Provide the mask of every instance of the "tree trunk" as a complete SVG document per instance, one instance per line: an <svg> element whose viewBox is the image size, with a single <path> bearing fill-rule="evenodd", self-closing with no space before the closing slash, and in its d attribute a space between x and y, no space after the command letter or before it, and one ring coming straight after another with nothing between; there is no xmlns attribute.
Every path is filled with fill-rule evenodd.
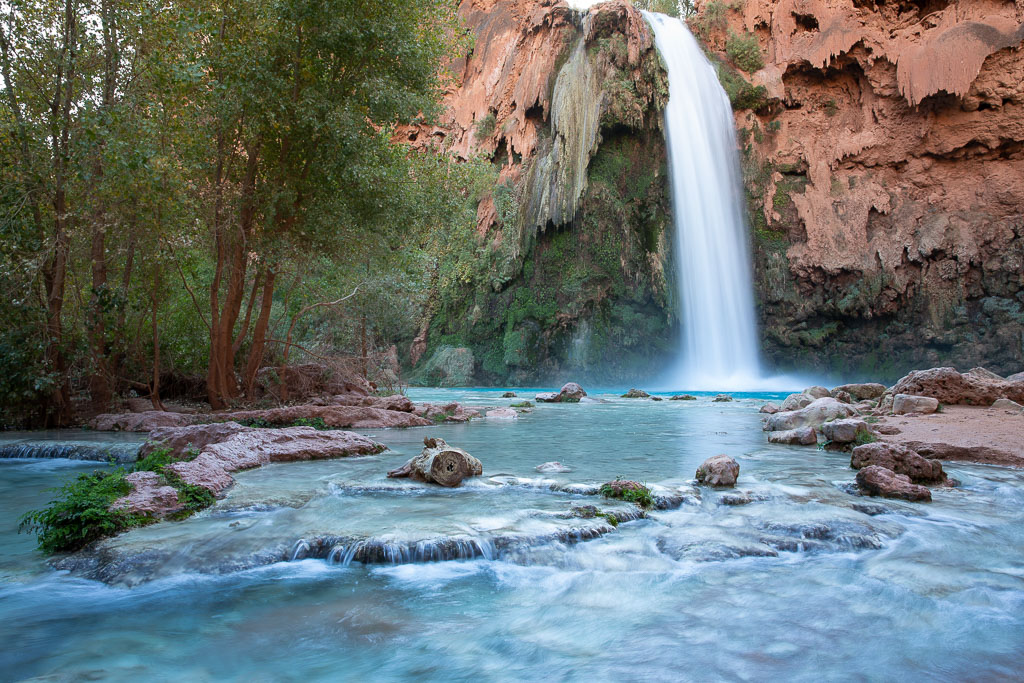
<svg viewBox="0 0 1024 683"><path fill-rule="evenodd" d="M265 349L266 334L272 309L274 284L276 277L275 271L268 267L266 273L262 295L260 312L253 333L253 340L250 350L245 375L245 391L248 398L254 398L255 381L257 373L262 365Z"/></svg>
<svg viewBox="0 0 1024 683"><path fill-rule="evenodd" d="M387 472L388 478L410 478L428 483L434 483L447 487L457 487L465 477L482 475L482 463L476 458L460 448L448 446L442 439L428 437L423 440L425 446L421 454L413 458L400 468Z"/></svg>
<svg viewBox="0 0 1024 683"><path fill-rule="evenodd" d="M151 324L153 351L152 376L152 384L150 392L150 397L154 410L161 411L167 410L162 403L159 392L160 386L160 360L159 329L157 321L158 299L158 295L160 279L159 276L154 276L154 288L151 295Z"/></svg>

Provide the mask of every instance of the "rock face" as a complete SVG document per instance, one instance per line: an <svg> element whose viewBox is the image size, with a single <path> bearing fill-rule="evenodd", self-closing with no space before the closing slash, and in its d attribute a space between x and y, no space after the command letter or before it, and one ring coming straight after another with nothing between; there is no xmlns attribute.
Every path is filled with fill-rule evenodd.
<svg viewBox="0 0 1024 683"><path fill-rule="evenodd" d="M892 412L898 415L908 414L909 413L930 414L937 411L939 407L939 401L934 398L923 396L913 396L905 394L896 394L893 398Z"/></svg>
<svg viewBox="0 0 1024 683"><path fill-rule="evenodd" d="M851 417L857 414L855 409L830 397L817 399L803 408L797 410L782 412L769 416L764 427L765 431L785 431L807 426L813 426L817 427L828 420Z"/></svg>
<svg viewBox="0 0 1024 683"><path fill-rule="evenodd" d="M111 414L102 414L98 415L88 422L89 428L98 431L113 431L146 432L161 428L186 426L194 423L198 419L194 415L151 410L137 413Z"/></svg>
<svg viewBox="0 0 1024 683"><path fill-rule="evenodd" d="M443 439L428 437L424 439L424 447L421 454L411 459L401 467L386 474L390 478L409 478L427 483L432 483L447 487L457 487L466 477L482 475L482 464L479 460L460 448L449 446Z"/></svg>
<svg viewBox="0 0 1024 683"><path fill-rule="evenodd" d="M704 461L698 468L696 472L696 478L698 482L717 487L731 487L735 485L740 471L739 464L732 458L726 455L716 455Z"/></svg>
<svg viewBox="0 0 1024 683"><path fill-rule="evenodd" d="M940 461L925 458L909 448L894 444L878 442L859 446L853 449L851 456L851 467L859 469L871 466L880 466L899 474L907 476L916 483L941 483L947 480Z"/></svg>
<svg viewBox="0 0 1024 683"><path fill-rule="evenodd" d="M766 64L746 79L765 90L733 98L737 128L747 150L743 160L755 237L756 276L764 353L777 364L805 369L809 362L825 369L841 367L891 381L910 368L941 364L982 365L1006 375L1024 368L1024 225L1019 218L1024 199L1024 49L1024 3L1007 0L944 0L933 2L878 2L855 0L749 0L740 4L700 2L701 15L690 22L717 57L728 63L724 48L731 34L754 34Z"/></svg>
<svg viewBox="0 0 1024 683"><path fill-rule="evenodd" d="M932 498L931 492L927 487L915 484L906 475L898 474L889 469L876 465L871 465L859 471L856 476L857 485L861 490L869 495L900 499L919 502L930 502Z"/></svg>
<svg viewBox="0 0 1024 683"><path fill-rule="evenodd" d="M900 379L893 388L893 393L931 397L946 405L978 405L987 406L1001 398L1006 398L1016 402L1024 402L1024 381L1011 381L974 371L961 373L950 367L943 367L912 372Z"/></svg>
<svg viewBox="0 0 1024 683"><path fill-rule="evenodd" d="M458 338L473 360L458 366L478 382L529 385L570 371L577 377L619 381L660 369L675 340L674 311L665 274L671 272L670 203L665 178L666 151L661 127L668 86L649 26L629 1L611 0L581 14L562 2L523 0L463 0L458 13L476 41L472 55L449 65L457 81L444 98L445 112L438 124L404 127L396 136L418 149L445 145L457 159L489 156L498 177L479 202L475 232L456 237L472 244L471 282L439 283L437 302L414 345L419 360L414 370L433 365L444 339ZM430 367L422 372L442 376Z"/></svg>

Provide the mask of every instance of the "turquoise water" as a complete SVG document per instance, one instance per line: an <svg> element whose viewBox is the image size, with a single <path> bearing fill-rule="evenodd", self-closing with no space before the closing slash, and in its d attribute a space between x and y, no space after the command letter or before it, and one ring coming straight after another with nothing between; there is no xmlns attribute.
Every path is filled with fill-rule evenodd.
<svg viewBox="0 0 1024 683"><path fill-rule="evenodd" d="M50 570L26 536L13 533L18 515L48 499L44 489L97 464L20 460L0 461L0 636L8 645L0 654L2 678L193 680L483 679L510 680L842 680L889 679L982 680L1019 678L1024 662L1024 471L950 463L961 488L935 491L930 506L862 498L849 492L853 475L843 454L765 444L755 397L729 403L629 400L606 396L608 403L539 406L516 420L366 432L393 449L379 456L339 461L275 465L242 474L225 500L191 520L141 529L108 542L107 556L121 562L105 583ZM621 474L682 498L682 505L598 533L590 540L557 538L558 532L599 524L567 515L573 505L616 506L577 492ZM403 544L457 538L476 543L475 559L378 565L309 558L321 537ZM383 475L412 455L428 433L464 448L483 460L485 476L455 491L437 491ZM720 452L734 456L742 467L735 493L695 488L690 481L699 462ZM498 407L533 395L501 400L501 391L412 390L412 398ZM534 467L556 459L573 469L566 474L539 474Z"/></svg>

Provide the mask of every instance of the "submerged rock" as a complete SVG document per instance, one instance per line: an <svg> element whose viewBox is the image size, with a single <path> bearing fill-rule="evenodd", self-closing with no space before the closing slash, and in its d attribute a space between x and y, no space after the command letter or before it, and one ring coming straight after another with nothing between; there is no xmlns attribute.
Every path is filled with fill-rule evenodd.
<svg viewBox="0 0 1024 683"><path fill-rule="evenodd" d="M398 478L407 477L427 483L433 483L448 487L459 486L465 478L482 474L482 464L479 460L460 448L449 446L443 439L428 437L424 439L424 447L421 454L411 459L401 467L387 473L388 478Z"/></svg>
<svg viewBox="0 0 1024 683"><path fill-rule="evenodd" d="M556 461L543 463L535 468L536 471L544 473L567 473L572 471L572 469Z"/></svg>
<svg viewBox="0 0 1024 683"><path fill-rule="evenodd" d="M502 394L502 398L516 398L517 394L514 392L509 391Z"/></svg>
<svg viewBox="0 0 1024 683"><path fill-rule="evenodd" d="M714 402L731 402L734 400L732 396L727 394L718 394L711 400Z"/></svg>
<svg viewBox="0 0 1024 683"><path fill-rule="evenodd" d="M693 401L697 400L697 397L692 395L686 394L681 395L677 395L671 396L669 400L677 401L678 400Z"/></svg>
<svg viewBox="0 0 1024 683"><path fill-rule="evenodd" d="M650 397L649 393L639 389L632 388L620 397L623 398L646 398Z"/></svg>
<svg viewBox="0 0 1024 683"><path fill-rule="evenodd" d="M704 461L697 469L696 476L697 481L714 487L731 487L735 485L740 471L739 464L732 458L726 455L716 455Z"/></svg>
<svg viewBox="0 0 1024 683"><path fill-rule="evenodd" d="M851 454L851 467L859 469L875 465L880 466L900 474L909 476L911 480L917 483L940 483L945 481L946 477L940 461L925 458L911 449L901 445L882 442L878 442L855 447Z"/></svg>
<svg viewBox="0 0 1024 683"><path fill-rule="evenodd" d="M861 491L873 496L902 499L912 501L930 502L932 498L930 490L926 487L912 483L909 477L878 465L869 465L858 472L856 478L857 484Z"/></svg>
<svg viewBox="0 0 1024 683"><path fill-rule="evenodd" d="M485 414L486 418L491 419L518 419L518 414L516 410L509 408L498 408L496 409L488 410Z"/></svg>
<svg viewBox="0 0 1024 683"><path fill-rule="evenodd" d="M829 420L851 417L858 413L855 409L830 397L824 397L813 401L805 407L798 410L786 411L769 416L764 427L765 431L784 431L806 426L812 426L816 427Z"/></svg>
<svg viewBox="0 0 1024 683"><path fill-rule="evenodd" d="M892 412L898 415L911 413L930 414L936 412L939 407L939 401L934 398L922 396L916 396L904 394L896 394L893 399Z"/></svg>
<svg viewBox="0 0 1024 683"><path fill-rule="evenodd" d="M815 445L817 442L817 433L813 427L802 427L790 430L778 431L769 432L767 436L769 442L772 443L790 445Z"/></svg>

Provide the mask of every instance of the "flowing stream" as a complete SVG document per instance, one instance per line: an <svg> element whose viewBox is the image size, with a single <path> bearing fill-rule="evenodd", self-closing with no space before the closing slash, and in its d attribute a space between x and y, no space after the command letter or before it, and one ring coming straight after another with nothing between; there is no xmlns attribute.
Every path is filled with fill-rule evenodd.
<svg viewBox="0 0 1024 683"><path fill-rule="evenodd" d="M760 376L749 249L742 185L731 105L717 77L716 71L682 20L647 11L644 15L654 28L656 43L667 69L670 97L664 114L675 229L676 280L680 300L682 352L669 383L676 388L715 389L749 389L757 385Z"/></svg>
<svg viewBox="0 0 1024 683"><path fill-rule="evenodd" d="M15 532L19 515L49 499L48 487L103 464L64 460L0 460L0 633L2 678L52 677L59 680L336 680L340 679L551 680L820 680L824 671L833 679L987 680L1016 678L1024 666L1024 471L951 462L947 469L963 486L936 490L931 505L856 496L848 454L766 444L757 411L765 396L739 394L735 402L629 400L606 394L603 403L539 405L516 420L366 432L392 449L378 456L270 466L242 473L224 500L189 520L138 529L109 541L94 565L74 574L49 570L30 537ZM419 450L425 435L439 436L481 458L486 475L450 491L384 476ZM572 508L587 505L622 513L626 506L586 493L619 474L648 482L668 505L613 529L603 520L574 517ZM710 490L691 484L696 466L715 453L728 453L742 465L736 490ZM495 406L522 400L501 397L502 390L412 390L412 399ZM535 466L558 459L573 471L542 475Z"/></svg>

